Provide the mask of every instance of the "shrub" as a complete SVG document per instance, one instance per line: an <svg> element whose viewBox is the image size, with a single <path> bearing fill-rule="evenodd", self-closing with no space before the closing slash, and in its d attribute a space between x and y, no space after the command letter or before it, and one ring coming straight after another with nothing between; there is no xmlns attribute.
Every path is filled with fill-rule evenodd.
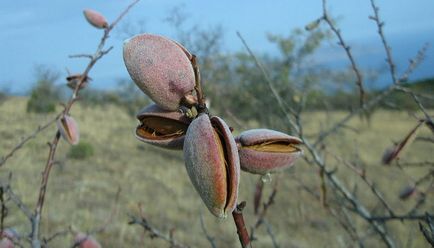
<svg viewBox="0 0 434 248"><path fill-rule="evenodd" d="M43 67L37 67L37 79L36 84L31 91L30 99L27 104L27 112L43 113L47 113L54 112L56 105L61 99L61 94L59 89L54 85L55 81L59 78L59 74L47 68Z"/></svg>
<svg viewBox="0 0 434 248"><path fill-rule="evenodd" d="M94 153L94 149L92 145L90 143L81 141L80 143L74 146L71 146L71 147L67 155L68 158L77 159L82 160L91 157Z"/></svg>

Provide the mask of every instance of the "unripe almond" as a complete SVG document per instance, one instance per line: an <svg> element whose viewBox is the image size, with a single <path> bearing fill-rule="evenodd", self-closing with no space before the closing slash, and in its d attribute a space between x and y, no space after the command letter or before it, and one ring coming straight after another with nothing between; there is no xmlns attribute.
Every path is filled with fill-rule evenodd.
<svg viewBox="0 0 434 248"><path fill-rule="evenodd" d="M192 121L187 131L184 146L184 155L186 168L189 176L195 188L206 205L213 215L224 218L234 210L238 194L239 174L239 159L235 141L228 127L224 121L217 117L209 118L207 114L202 114Z"/></svg>
<svg viewBox="0 0 434 248"><path fill-rule="evenodd" d="M186 97L190 100L195 84L195 76L190 59L191 54L187 50L177 43L167 38L161 36L150 34L141 34L124 41L123 56L126 67L131 77L138 87L146 94L157 104L161 107L168 110L175 111L180 107L181 100Z"/></svg>
<svg viewBox="0 0 434 248"><path fill-rule="evenodd" d="M79 143L79 132L78 125L74 119L71 116L65 115L57 119L57 126L59 131L61 135L66 141L72 145L75 145Z"/></svg>
<svg viewBox="0 0 434 248"><path fill-rule="evenodd" d="M78 233L75 237L74 242L80 248L101 248L101 246L99 243L93 236L82 233Z"/></svg>
<svg viewBox="0 0 434 248"><path fill-rule="evenodd" d="M183 147L185 134L189 124L192 121L179 111L169 111L161 108L155 104L151 104L143 109L137 114L137 118L140 122L139 126L136 129L136 137L141 141L165 148L174 149L182 149Z"/></svg>
<svg viewBox="0 0 434 248"><path fill-rule="evenodd" d="M90 9L85 9L83 12L84 15L86 19L90 24L96 28L101 29L107 28L108 27L108 23L104 16L98 12Z"/></svg>
<svg viewBox="0 0 434 248"><path fill-rule="evenodd" d="M303 142L298 138L277 131L266 129L252 129L242 133L236 138L240 159L241 170L256 174L264 174L276 172L292 166L297 158L303 154L302 150L297 146Z"/></svg>

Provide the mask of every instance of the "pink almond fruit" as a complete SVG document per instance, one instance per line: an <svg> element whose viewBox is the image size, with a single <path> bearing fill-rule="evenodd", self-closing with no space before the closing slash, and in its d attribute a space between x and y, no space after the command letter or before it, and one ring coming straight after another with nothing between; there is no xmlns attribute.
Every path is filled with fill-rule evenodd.
<svg viewBox="0 0 434 248"><path fill-rule="evenodd" d="M70 116L69 115L65 115L63 116L58 118L56 123L59 131L61 135L66 141L72 145L75 145L79 143L79 132L78 125L74 119Z"/></svg>
<svg viewBox="0 0 434 248"><path fill-rule="evenodd" d="M240 158L240 165L242 170L255 174L259 174L264 175L264 174L277 172L293 165L297 158L303 154L302 150L297 146L303 143L299 138L276 131L267 129L253 129L241 133L236 139Z"/></svg>
<svg viewBox="0 0 434 248"><path fill-rule="evenodd" d="M146 94L157 104L164 109L174 111L178 110L182 99L186 98L191 98L195 85L195 74L190 60L191 54L181 45L169 39L162 36L150 34L143 34L132 37L124 42L123 53L124 62L131 77L138 87Z"/></svg>
<svg viewBox="0 0 434 248"><path fill-rule="evenodd" d="M220 218L225 218L235 209L238 194L238 190L240 169L237 149L235 141L226 123L219 117L210 117L205 114L200 114L197 118L192 121L187 131L184 144L184 155L186 168L193 185L205 204L212 214Z"/></svg>

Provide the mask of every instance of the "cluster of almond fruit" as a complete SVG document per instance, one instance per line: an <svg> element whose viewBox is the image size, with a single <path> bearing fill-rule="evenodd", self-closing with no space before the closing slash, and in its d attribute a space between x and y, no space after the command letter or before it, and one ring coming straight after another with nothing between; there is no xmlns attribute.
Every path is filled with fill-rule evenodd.
<svg viewBox="0 0 434 248"><path fill-rule="evenodd" d="M232 130L222 118L209 114L202 91L200 81L200 75L195 56L177 42L159 35L147 34L141 34L124 41L123 56L126 67L131 77L138 87L155 102L141 110L137 116L140 123L136 129L136 137L141 141L165 148L183 150L186 168L193 185L212 214L222 219L232 212L236 206L240 176L240 169L247 172L264 175L282 170L291 166L297 158L302 155L302 150L298 147L302 143L300 139L280 132L267 129L256 129L245 131L235 138L232 134Z"/></svg>

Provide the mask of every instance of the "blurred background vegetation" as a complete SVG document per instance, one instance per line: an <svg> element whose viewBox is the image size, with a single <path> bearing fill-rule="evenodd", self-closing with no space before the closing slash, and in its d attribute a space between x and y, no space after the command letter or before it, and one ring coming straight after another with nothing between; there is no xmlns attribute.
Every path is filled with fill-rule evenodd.
<svg viewBox="0 0 434 248"><path fill-rule="evenodd" d="M134 140L135 114L151 102L129 79L121 79L115 90L96 90L91 86L81 91L79 105L71 112L80 125L82 143L72 148L63 141L59 149L58 164L51 179L43 223L44 233L53 233L70 225L85 231L98 227L110 216L114 216L106 231L96 235L105 247L165 247L163 241L144 238L140 229L128 225L127 213L138 212L137 202L141 202L146 216L163 230L168 232L174 228L176 238L197 248L209 245L202 232L198 216L203 214L207 229L216 239L218 247L236 247L238 243L233 225L217 221L207 213L186 175L181 153L163 150ZM237 133L249 128L265 127L291 133L290 129L283 119L283 115L253 59L246 51L224 52L222 42L225 30L218 26L204 28L198 25L187 26L181 9L174 9L168 16L167 20L177 32L174 38L198 56L206 95L209 100L211 113L224 117ZM354 84L355 78L350 68L337 69L320 67L315 63L314 54L325 43L333 39L329 31L321 25L309 30L298 28L287 34L267 34L268 40L280 51L277 55L257 54L267 69L275 88L288 105L295 106L304 100L305 106L303 117L307 137L313 137L359 105L359 96ZM387 198L398 210L405 211L413 206L414 200L404 201L399 199L399 191L415 179L404 175L400 168L386 168L379 163L384 149L400 139L414 124L414 117L406 112L418 109L412 99L402 93L397 92L390 95L369 113L372 118L351 121L349 129L335 136L330 148L349 160L362 164L371 178L387 193ZM301 160L298 165L280 176L279 193L268 217L281 247L351 247L352 241L344 233L335 219L303 187L318 191L318 170ZM48 67L41 66L36 69L34 85L26 97L10 96L6 90L0 91L0 114L2 121L0 128L0 150L2 155L15 145L19 139L55 114L70 93L63 75ZM30 205L36 200L35 187L39 182L39 174L48 152L45 143L51 136L49 130L33 141L9 161L0 176L13 172L12 187ZM421 247L426 244L417 231L417 224L396 222L389 227L402 247ZM368 206L375 210L376 203L369 200L369 190L353 172L339 168L338 173ZM245 213L249 226L255 218L251 209L254 187L259 177L242 173L241 199L245 199L250 204ZM407 152L406 160L432 160L432 147L416 141L414 146ZM434 97L434 77L404 83L417 93ZM9 226L15 226L21 232L26 232L25 221L17 209L11 208L6 221ZM265 228L257 233L256 247L271 247ZM367 233L366 247L379 247L380 239ZM376 96L383 89L372 87L368 89L368 99ZM134 34L142 31L139 27L129 26L121 32ZM411 168L406 171L416 178L424 173L418 168ZM378 71L364 71L364 76L375 78L382 72ZM422 99L424 106L430 109L434 108L434 101ZM55 244L62 247L70 241L62 237ZM357 226L364 230L369 228L360 220L355 220ZM119 186L123 191L117 203L115 196ZM267 183L264 195L270 194L272 186ZM433 211L432 199L428 198L427 209ZM425 129L420 135L429 135Z"/></svg>

